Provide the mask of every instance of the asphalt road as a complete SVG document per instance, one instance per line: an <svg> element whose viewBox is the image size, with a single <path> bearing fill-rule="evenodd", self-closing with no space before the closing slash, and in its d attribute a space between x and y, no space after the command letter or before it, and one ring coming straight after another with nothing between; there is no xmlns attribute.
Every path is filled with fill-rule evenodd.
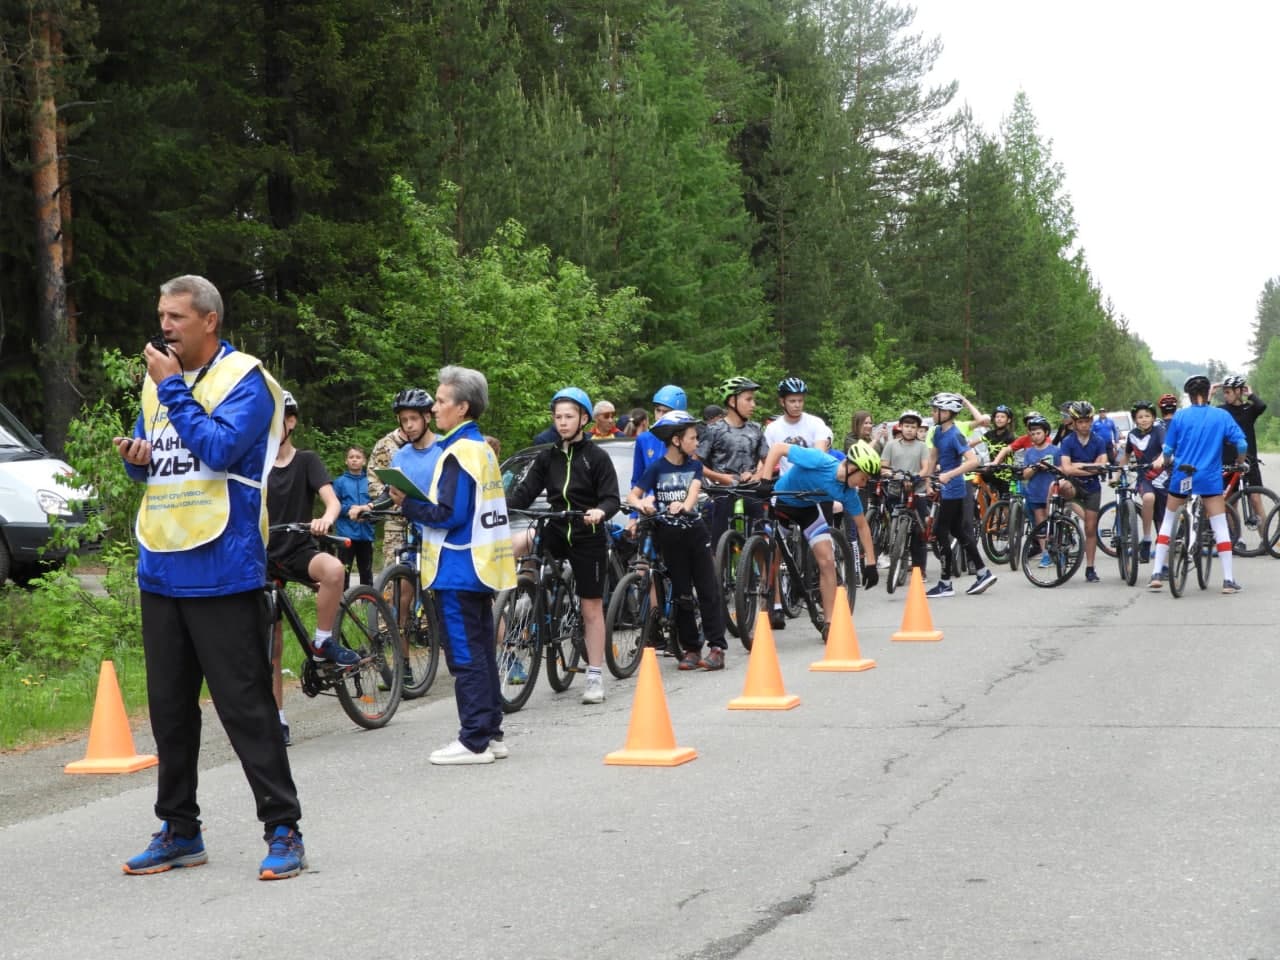
<svg viewBox="0 0 1280 960"><path fill-rule="evenodd" d="M935 601L931 612L946 638L937 644L891 644L904 602L879 590L860 599L855 619L862 649L879 667L861 675L808 672L822 650L801 620L777 634L783 677L802 705L786 713L728 711L725 704L742 691L747 659L735 642L726 672L681 674L664 659L663 678L678 743L698 749L698 759L674 770L608 767L601 760L625 741L634 682L613 683L601 708L540 688L524 711L507 719L511 759L486 767L430 768L425 756L456 733L447 678L439 696L407 706L382 732L358 732L332 702L291 707L310 870L297 880L263 884L254 878L264 849L246 786L210 711L201 793L210 863L143 879L120 875L119 863L142 848L153 829L154 770L117 779L66 777L62 764L83 754L83 742L0 758L2 957L318 958L361 955L448 958L982 958L1280 958L1280 847L1271 821L1280 782L1276 564L1266 559L1236 562L1247 591L1232 598L1193 589L1181 600L1124 587L1104 564L1105 583L1040 590L1008 571L987 595Z"/></svg>

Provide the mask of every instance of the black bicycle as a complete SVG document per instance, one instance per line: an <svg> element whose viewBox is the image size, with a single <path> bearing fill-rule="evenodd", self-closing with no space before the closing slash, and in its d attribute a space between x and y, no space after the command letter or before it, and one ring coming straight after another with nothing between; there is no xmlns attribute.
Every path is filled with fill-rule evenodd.
<svg viewBox="0 0 1280 960"><path fill-rule="evenodd" d="M1084 556L1084 535L1079 521L1060 491L1060 480L1070 478L1047 459L1034 463L1035 468L1053 474L1055 478L1049 488L1045 520L1034 524L1022 543L1020 562L1025 578L1036 586L1049 588L1058 586L1071 578L1080 567Z"/></svg>
<svg viewBox="0 0 1280 960"><path fill-rule="evenodd" d="M543 530L551 520L571 520L585 517L584 511L527 511L511 510L511 514L530 517L533 536L531 553L522 559L516 586L499 594L495 601L495 637L501 699L504 712L515 712L522 708L532 694L543 659L546 661L548 682L554 691L563 692L568 689L586 657L580 602L569 563L552 558L544 543Z"/></svg>
<svg viewBox="0 0 1280 960"><path fill-rule="evenodd" d="M746 649L751 650L755 618L761 609L768 610L775 593L775 583L787 589L797 589L807 609L812 623L821 634L825 628L825 616L822 603L818 566L803 531L794 523L787 520L785 504L780 512L774 504L765 502L770 531L754 535L744 544L737 577L735 600L741 641ZM847 586L856 574L852 552L843 531L833 527L829 535L834 549L837 584ZM786 492L787 497L819 503L827 496L821 491ZM798 571L788 585L775 580L775 570Z"/></svg>
<svg viewBox="0 0 1280 960"><path fill-rule="evenodd" d="M288 624L304 654L300 689L309 697L336 695L345 712L357 725L369 729L384 727L395 713L401 700L404 665L401 643L394 614L379 592L369 585L357 584L350 587L340 600L333 630L333 641L359 654L359 662L347 667L315 659L309 632L289 597L285 579L271 577L264 587L268 607L267 650L269 655L274 643L275 623L282 621ZM271 525L270 532L312 533L309 523ZM317 539L326 544L349 546L347 538L329 535Z"/></svg>
<svg viewBox="0 0 1280 960"><path fill-rule="evenodd" d="M410 699L424 696L433 684L438 672L442 631L431 592L420 587L419 544L417 526L407 522L404 543L397 553L397 563L383 569L374 583L374 590L382 596L395 616L400 635L404 661L403 698ZM403 516L397 511L378 510L365 515L374 520Z"/></svg>

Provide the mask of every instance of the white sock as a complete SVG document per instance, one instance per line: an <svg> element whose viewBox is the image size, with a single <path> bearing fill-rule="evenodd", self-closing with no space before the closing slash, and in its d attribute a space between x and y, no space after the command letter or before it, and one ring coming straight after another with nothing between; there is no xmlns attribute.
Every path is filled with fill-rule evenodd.
<svg viewBox="0 0 1280 960"><path fill-rule="evenodd" d="M281 708L278 712L279 723L288 725L287 724L285 713Z"/></svg>
<svg viewBox="0 0 1280 960"><path fill-rule="evenodd" d="M1222 564L1224 582L1233 581L1233 557L1228 522L1225 514L1220 514L1209 518L1217 546L1219 558Z"/></svg>
<svg viewBox="0 0 1280 960"><path fill-rule="evenodd" d="M1156 549L1153 558L1153 568L1157 572L1166 565L1169 548L1169 542L1174 528L1176 511L1172 509L1167 509L1161 523L1159 533L1156 542Z"/></svg>
<svg viewBox="0 0 1280 960"><path fill-rule="evenodd" d="M591 666L589 665L586 671L588 679L595 677L602 677L602 668L598 666Z"/></svg>
<svg viewBox="0 0 1280 960"><path fill-rule="evenodd" d="M314 635L313 646L317 649L321 648L332 636L332 630L323 630L316 629Z"/></svg>

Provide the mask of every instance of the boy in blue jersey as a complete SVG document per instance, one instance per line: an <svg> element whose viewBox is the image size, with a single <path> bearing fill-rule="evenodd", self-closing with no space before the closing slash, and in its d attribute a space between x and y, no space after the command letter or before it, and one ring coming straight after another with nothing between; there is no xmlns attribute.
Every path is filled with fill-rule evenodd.
<svg viewBox="0 0 1280 960"><path fill-rule="evenodd" d="M1101 506L1101 480L1095 467L1107 465L1109 458L1108 442L1094 430L1093 407L1088 401L1073 401L1064 412L1069 419L1070 429L1059 444L1062 470L1071 480L1062 484L1061 488L1064 498L1079 503L1084 513L1086 567L1085 576L1087 582L1096 583L1101 579L1095 569L1098 518Z"/></svg>
<svg viewBox="0 0 1280 960"><path fill-rule="evenodd" d="M1155 571L1149 583L1149 590L1160 590L1168 574L1166 564L1170 539L1178 510L1190 495L1198 494L1213 531L1223 571L1223 594L1234 594L1242 588L1233 579L1232 545L1225 510L1221 465L1224 442L1234 443L1236 450L1236 466L1243 466L1248 448L1246 436L1234 419L1223 409L1209 406L1210 382L1206 376L1194 375L1183 386L1191 405L1178 411L1169 423L1161 456L1154 465L1159 469L1167 462L1172 464L1167 507L1158 536L1153 564Z"/></svg>
<svg viewBox="0 0 1280 960"><path fill-rule="evenodd" d="M953 533L960 542L970 567L977 571L977 577L965 592L971 595L982 594L998 579L986 566L977 548L973 526L965 520L966 483L963 476L979 467L978 458L956 425L955 416L965 405L965 399L954 393L939 393L932 398L931 404L935 425L922 471L931 484L938 483L942 486L941 501L935 531L939 543L943 545L941 578L926 594L932 598L950 597L955 595L951 581L953 560L951 547ZM936 479L932 476L936 466L940 472Z"/></svg>
<svg viewBox="0 0 1280 960"><path fill-rule="evenodd" d="M1021 452L1023 468L1021 472L1026 500L1026 506L1031 512L1036 528L1044 522L1047 512L1047 499L1053 476L1037 466L1043 461L1057 466L1059 459L1059 447L1049 443L1049 436L1052 428L1048 420L1036 412L1024 419L1030 445ZM1050 566L1052 561L1048 552L1041 553L1040 567L1045 568Z"/></svg>
<svg viewBox="0 0 1280 960"><path fill-rule="evenodd" d="M838 500L853 519L858 531L864 559L862 574L864 588L871 589L879 581L873 540L862 507L859 491L869 479L880 475L880 456L868 442L856 440L843 460L816 448L780 442L771 446L761 471L764 477L770 477L785 457L790 463L789 469L780 475L773 488L776 496L775 512L781 518L798 525L803 529L818 567L825 625L830 624L834 607L836 587L835 552L831 542L832 530L820 505ZM813 498L798 498L787 493L821 490L826 499L815 502Z"/></svg>
<svg viewBox="0 0 1280 960"><path fill-rule="evenodd" d="M372 566L373 528L369 523L357 520L359 509L370 502L365 452L361 447L353 445L347 448L345 456L346 472L333 479L333 489L339 500L341 511L334 527L335 534L350 540L350 545L338 547L338 556L344 567L344 591L349 587L351 565L354 560L357 567L361 584L372 585Z"/></svg>

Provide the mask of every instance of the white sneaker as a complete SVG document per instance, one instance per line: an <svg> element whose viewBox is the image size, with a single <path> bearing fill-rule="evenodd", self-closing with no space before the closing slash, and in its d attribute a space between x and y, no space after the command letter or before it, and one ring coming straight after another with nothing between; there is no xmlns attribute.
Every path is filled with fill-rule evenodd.
<svg viewBox="0 0 1280 960"><path fill-rule="evenodd" d="M429 763L436 765L486 764L494 762L495 756L489 747L478 753L472 751L459 741L456 740L446 746L431 753L429 757Z"/></svg>
<svg viewBox="0 0 1280 960"><path fill-rule="evenodd" d="M890 564L888 556L882 554L877 561L877 567L880 569L888 569Z"/></svg>
<svg viewBox="0 0 1280 960"><path fill-rule="evenodd" d="M602 703L605 699L603 680L602 675L588 675L585 688L581 700L582 704L597 704Z"/></svg>
<svg viewBox="0 0 1280 960"><path fill-rule="evenodd" d="M500 740L491 740L488 746L489 751L492 753L495 760L507 759L509 755L509 749L505 742Z"/></svg>

